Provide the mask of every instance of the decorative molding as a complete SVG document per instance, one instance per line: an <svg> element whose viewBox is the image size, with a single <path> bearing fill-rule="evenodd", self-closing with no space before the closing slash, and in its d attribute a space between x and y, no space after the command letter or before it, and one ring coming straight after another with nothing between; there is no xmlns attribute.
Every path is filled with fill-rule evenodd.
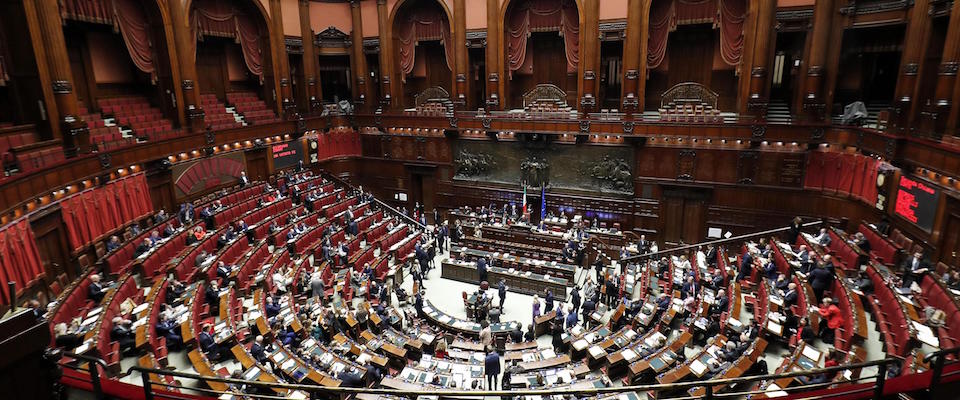
<svg viewBox="0 0 960 400"><path fill-rule="evenodd" d="M762 66L756 66L751 69L751 77L756 78L762 78L766 76L766 71L767 73L766 67Z"/></svg>
<svg viewBox="0 0 960 400"><path fill-rule="evenodd" d="M696 151L691 149L686 150L682 150L679 152L679 156L677 160L677 172L678 170L677 180L693 180L696 169Z"/></svg>
<svg viewBox="0 0 960 400"><path fill-rule="evenodd" d="M584 119L579 121L579 129L580 133L587 134L589 134L591 126L591 121L587 119Z"/></svg>
<svg viewBox="0 0 960 400"><path fill-rule="evenodd" d="M627 27L627 21L615 21L611 22L599 22L599 31L602 32L621 31L625 31Z"/></svg>
<svg viewBox="0 0 960 400"><path fill-rule="evenodd" d="M824 139L825 135L825 128L821 127L816 127L812 129L811 134L811 140L814 142L818 142Z"/></svg>
<svg viewBox="0 0 960 400"><path fill-rule="evenodd" d="M303 40L299 37L285 37L284 42L287 53L292 54L303 54Z"/></svg>
<svg viewBox="0 0 960 400"><path fill-rule="evenodd" d="M56 80L52 82L52 87L54 94L67 94L72 93L73 89L71 82L68 80Z"/></svg>
<svg viewBox="0 0 960 400"><path fill-rule="evenodd" d="M100 165L102 169L110 169L111 167L111 154L109 153L103 152L105 153L98 153L98 158Z"/></svg>
<svg viewBox="0 0 960 400"><path fill-rule="evenodd" d="M939 71L939 75L950 76L955 76L958 74L958 70L960 70L960 62L944 62L940 64Z"/></svg>
<svg viewBox="0 0 960 400"><path fill-rule="evenodd" d="M910 76L914 76L918 75L919 67L918 63L912 62L904 65L903 71L904 75Z"/></svg>
<svg viewBox="0 0 960 400"><path fill-rule="evenodd" d="M181 81L181 86L183 90L193 90L195 86L195 84L193 80L185 79Z"/></svg>
<svg viewBox="0 0 960 400"><path fill-rule="evenodd" d="M847 7L842 7L839 11L841 15L861 15L886 12L891 11L905 10L913 6L914 2L913 0L897 0L874 3L860 4L860 2L850 0Z"/></svg>
<svg viewBox="0 0 960 400"><path fill-rule="evenodd" d="M457 83L461 83L466 82L467 79L465 74L461 73L457 73L459 74L456 74L456 81Z"/></svg>
<svg viewBox="0 0 960 400"><path fill-rule="evenodd" d="M216 142L215 133L209 130L205 132L205 140L206 144L212 145Z"/></svg>
<svg viewBox="0 0 960 400"><path fill-rule="evenodd" d="M448 122L450 127L455 129L458 128L458 118L454 115L452 115L448 117Z"/></svg>
<svg viewBox="0 0 960 400"><path fill-rule="evenodd" d="M286 87L290 85L290 82L288 78L281 78L280 81L280 86L282 87Z"/></svg>
<svg viewBox="0 0 960 400"><path fill-rule="evenodd" d="M487 130L491 129L492 121L493 120L489 117L483 117L481 120L481 124L484 129Z"/></svg>
<svg viewBox="0 0 960 400"><path fill-rule="evenodd" d="M822 66L816 65L818 66L812 66L808 67L807 72L807 76L810 77L818 77L823 75L824 69Z"/></svg>
<svg viewBox="0 0 960 400"><path fill-rule="evenodd" d="M330 26L315 35L315 45L321 48L348 48L351 44L350 35L341 31L337 28L333 26Z"/></svg>
<svg viewBox="0 0 960 400"><path fill-rule="evenodd" d="M592 108L596 106L596 99L592 94L588 93L581 97L580 103L581 107Z"/></svg>
<svg viewBox="0 0 960 400"><path fill-rule="evenodd" d="M636 80L639 78L639 74L638 70L634 69L631 69L626 71L624 77L628 80Z"/></svg>
<svg viewBox="0 0 960 400"><path fill-rule="evenodd" d="M584 71L584 80L594 80L596 79L596 75L594 71L592 70L588 70Z"/></svg>
<svg viewBox="0 0 960 400"><path fill-rule="evenodd" d="M499 82L499 74L496 72L492 72L488 74L488 81L491 82Z"/></svg>
<svg viewBox="0 0 960 400"><path fill-rule="evenodd" d="M766 131L766 125L752 125L751 128L751 137L755 140L759 140L765 137Z"/></svg>
<svg viewBox="0 0 960 400"><path fill-rule="evenodd" d="M814 11L811 7L810 9L794 10L789 10L777 11L775 17L776 21L803 20L808 19L812 19L814 15Z"/></svg>
<svg viewBox="0 0 960 400"><path fill-rule="evenodd" d="M627 120L629 121L623 121L622 125L623 127L623 133L628 135L633 134L635 127L635 122L631 120Z"/></svg>

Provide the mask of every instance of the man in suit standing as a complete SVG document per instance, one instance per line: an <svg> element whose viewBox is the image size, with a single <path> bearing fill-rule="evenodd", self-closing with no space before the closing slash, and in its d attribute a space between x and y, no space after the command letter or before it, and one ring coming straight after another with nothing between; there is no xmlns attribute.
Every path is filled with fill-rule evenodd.
<svg viewBox="0 0 960 400"><path fill-rule="evenodd" d="M485 375L487 379L487 390L496 390L496 386L500 372L500 357L495 349L488 349L489 352L485 358L484 366Z"/></svg>
<svg viewBox="0 0 960 400"><path fill-rule="evenodd" d="M248 178L245 173L245 171L241 171L239 179L241 186L246 186L250 183Z"/></svg>
<svg viewBox="0 0 960 400"><path fill-rule="evenodd" d="M479 283L487 281L488 277L487 264L487 260L483 257L477 258L476 265L477 269L479 278Z"/></svg>
<svg viewBox="0 0 960 400"><path fill-rule="evenodd" d="M501 311L502 312L506 294L507 290L504 279L501 279L498 284L499 307Z"/></svg>
<svg viewBox="0 0 960 400"><path fill-rule="evenodd" d="M784 307L787 308L791 307L797 303L798 299L798 295L797 286L795 282L790 282L787 287L787 290L782 293L783 299Z"/></svg>
<svg viewBox="0 0 960 400"><path fill-rule="evenodd" d="M903 283L903 287L910 287L915 282L919 282L924 274L929 271L929 265L926 260L924 260L922 252L917 251L911 256L904 260L901 266L904 272Z"/></svg>
<svg viewBox="0 0 960 400"><path fill-rule="evenodd" d="M743 255L737 277L737 281L741 281L748 278L752 272L753 262L753 255L748 251Z"/></svg>
<svg viewBox="0 0 960 400"><path fill-rule="evenodd" d="M808 277L808 279L816 297L818 303L822 300L824 291L832 287L834 275L821 264L811 271Z"/></svg>

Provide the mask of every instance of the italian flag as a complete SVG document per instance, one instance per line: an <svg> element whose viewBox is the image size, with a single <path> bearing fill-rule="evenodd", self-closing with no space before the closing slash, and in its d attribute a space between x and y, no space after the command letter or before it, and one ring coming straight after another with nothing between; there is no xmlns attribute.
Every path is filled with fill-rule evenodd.
<svg viewBox="0 0 960 400"><path fill-rule="evenodd" d="M527 211L527 192L526 194L527 189L525 184L523 185L522 206L522 211L521 215L526 215Z"/></svg>

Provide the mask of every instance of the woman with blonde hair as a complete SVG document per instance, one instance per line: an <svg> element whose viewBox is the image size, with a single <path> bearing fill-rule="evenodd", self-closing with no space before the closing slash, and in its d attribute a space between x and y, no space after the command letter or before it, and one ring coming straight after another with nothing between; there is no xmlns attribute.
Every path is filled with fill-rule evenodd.
<svg viewBox="0 0 960 400"><path fill-rule="evenodd" d="M447 350L448 346L446 338L441 338L435 347L434 354L434 358L442 359L446 359L449 355Z"/></svg>

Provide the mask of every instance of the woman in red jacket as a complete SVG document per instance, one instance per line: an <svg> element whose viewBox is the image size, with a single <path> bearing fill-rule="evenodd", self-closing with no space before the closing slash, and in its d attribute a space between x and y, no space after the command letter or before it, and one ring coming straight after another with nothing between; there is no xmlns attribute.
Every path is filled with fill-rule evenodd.
<svg viewBox="0 0 960 400"><path fill-rule="evenodd" d="M831 298L826 297L822 300L822 304L817 310L822 318L826 320L826 324L822 323L820 325L820 338L825 342L833 345L835 337L835 330L843 325L844 321L841 310L834 304Z"/></svg>

